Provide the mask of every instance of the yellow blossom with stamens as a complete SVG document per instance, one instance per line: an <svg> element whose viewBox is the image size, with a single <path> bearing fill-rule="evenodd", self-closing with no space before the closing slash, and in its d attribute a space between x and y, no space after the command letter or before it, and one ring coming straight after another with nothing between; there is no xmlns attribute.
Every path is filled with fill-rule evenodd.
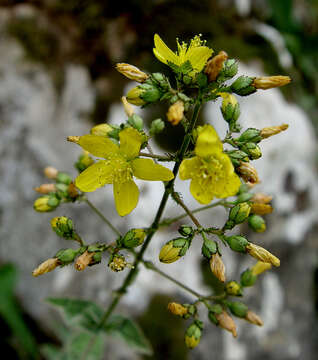
<svg viewBox="0 0 318 360"><path fill-rule="evenodd" d="M158 34L155 34L154 39L154 47L153 51L158 60L168 65L171 63L175 65L180 66L189 60L193 69L189 74L192 77L197 73L202 71L206 64L207 60L212 56L213 50L206 46L205 45L205 41L202 41L199 35L196 36L191 40L189 45L183 41L181 45L177 39L177 45L178 49L175 54L163 41Z"/></svg>
<svg viewBox="0 0 318 360"><path fill-rule="evenodd" d="M198 136L195 148L195 152L196 156L182 161L180 168L180 176L181 180L192 179L190 186L190 192L196 200L202 204L207 204L211 202L214 197L220 198L224 198L235 195L238 191L241 184L239 177L235 172L230 157L223 152L223 145L214 128L210 125L205 125L198 128Z"/></svg>
<svg viewBox="0 0 318 360"><path fill-rule="evenodd" d="M159 181L168 181L174 178L173 172L163 166L156 164L153 160L140 158L138 157L141 145L143 141L142 135L135 128L127 128L119 133L120 145L115 144L112 140L107 137L103 137L94 135L86 135L79 137L69 137L68 140L77 143L85 150L94 156L103 158L106 160L101 160L92 165L85 170L76 178L75 183L78 188L84 192L91 192L107 184L113 184L113 191L117 213L122 217L128 214L137 206L139 195L139 190L133 179L133 176L142 180Z"/></svg>

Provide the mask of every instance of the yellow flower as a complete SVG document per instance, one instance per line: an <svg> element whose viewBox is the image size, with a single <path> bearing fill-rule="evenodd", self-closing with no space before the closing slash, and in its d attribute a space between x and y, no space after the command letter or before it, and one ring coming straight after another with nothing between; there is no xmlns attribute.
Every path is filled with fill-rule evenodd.
<svg viewBox="0 0 318 360"><path fill-rule="evenodd" d="M195 148L195 152L196 156L182 161L180 168L180 178L183 180L192 179L190 186L190 192L196 200L202 204L209 204L214 197L223 198L235 195L239 189L241 183L238 176L235 174L233 165L228 155L223 153L223 146L214 128L210 125L205 125L202 127L198 128L198 136Z"/></svg>
<svg viewBox="0 0 318 360"><path fill-rule="evenodd" d="M188 61L191 63L193 69L189 75L192 76L201 71L202 71L207 61L211 56L214 51L206 46L204 46L205 42L200 39L200 36L196 36L190 41L190 45L184 42L180 45L179 41L177 40L178 51L175 53L165 44L158 34L155 34L154 39L155 48L153 50L154 54L158 60L168 65L171 63L175 65L180 66Z"/></svg>
<svg viewBox="0 0 318 360"><path fill-rule="evenodd" d="M142 135L136 130L132 128L127 128L119 133L120 142L119 146L113 142L109 138L93 135L85 135L75 139L76 143L93 155L97 157L105 158L107 160L101 160L90 166L77 177L75 181L76 186L83 192L91 192L107 184L113 184L113 190L116 208L119 215L124 216L130 213L136 206L138 202L139 192L138 188L133 180L133 176L142 180L159 181L167 181L173 179L174 175L170 170L160 165L155 164L152 159L146 159L138 158L139 153L142 142Z"/></svg>

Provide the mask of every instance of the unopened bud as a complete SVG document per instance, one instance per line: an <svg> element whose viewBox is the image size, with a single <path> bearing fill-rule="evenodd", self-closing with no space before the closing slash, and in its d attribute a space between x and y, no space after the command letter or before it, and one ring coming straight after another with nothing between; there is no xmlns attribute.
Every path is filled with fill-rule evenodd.
<svg viewBox="0 0 318 360"><path fill-rule="evenodd" d="M236 60L234 59L228 59L223 63L223 67L219 74L217 78L217 81L220 83L224 82L230 79L236 75L238 70L238 64Z"/></svg>
<svg viewBox="0 0 318 360"><path fill-rule="evenodd" d="M185 336L185 343L188 348L191 349L195 348L199 343L202 335L203 323L200 321L197 320L191 324L186 331Z"/></svg>
<svg viewBox="0 0 318 360"><path fill-rule="evenodd" d="M179 100L169 107L167 114L167 118L170 123L175 126L176 124L177 126L182 119L183 119L184 109L184 105L183 101Z"/></svg>
<svg viewBox="0 0 318 360"><path fill-rule="evenodd" d="M228 59L228 55L224 51L220 51L219 53L210 60L207 63L204 71L205 73L208 77L209 82L215 81L221 71L223 67L224 62Z"/></svg>
<svg viewBox="0 0 318 360"><path fill-rule="evenodd" d="M279 87L289 84L291 82L291 78L288 76L283 76L279 75L277 76L259 77L254 79L252 85L253 86L257 89L262 89L264 90L272 88Z"/></svg>
<svg viewBox="0 0 318 360"><path fill-rule="evenodd" d="M252 324L258 325L259 326L263 326L263 322L261 318L256 314L253 312L254 311L248 310L246 316L245 315L245 320L246 320Z"/></svg>
<svg viewBox="0 0 318 360"><path fill-rule="evenodd" d="M145 105L146 103L141 97L141 96L144 92L144 90L138 87L135 87L128 92L126 98L128 102L134 105L139 106Z"/></svg>
<svg viewBox="0 0 318 360"><path fill-rule="evenodd" d="M54 196L52 194L51 196L47 195L48 196L43 196L36 199L33 205L34 210L35 210L38 212L48 212L52 211L60 204L60 200Z"/></svg>
<svg viewBox="0 0 318 360"><path fill-rule="evenodd" d="M122 103L124 107L124 110L127 116L130 117L134 114L134 110L133 108L128 102L125 96L122 96L121 99Z"/></svg>
<svg viewBox="0 0 318 360"><path fill-rule="evenodd" d="M150 136L153 136L162 132L165 127L165 124L163 120L159 119L156 119L152 121L149 132Z"/></svg>
<svg viewBox="0 0 318 360"><path fill-rule="evenodd" d="M141 131L143 128L143 119L138 115L134 114L128 118L128 122L131 126L139 131Z"/></svg>
<svg viewBox="0 0 318 360"><path fill-rule="evenodd" d="M60 216L62 217L55 217L51 219L51 226L57 235L66 239L73 239L75 235L74 228L72 220L64 216Z"/></svg>
<svg viewBox="0 0 318 360"><path fill-rule="evenodd" d="M59 172L56 179L57 183L60 183L68 185L72 182L72 177L68 174L63 172Z"/></svg>
<svg viewBox="0 0 318 360"><path fill-rule="evenodd" d="M252 229L256 232L261 233L265 231L266 229L266 225L265 221L261 216L257 215L253 214L255 215L251 215L248 220L248 223L251 229Z"/></svg>
<svg viewBox="0 0 318 360"><path fill-rule="evenodd" d="M249 159L248 155L244 152L240 150L229 150L231 151L226 151L226 153L230 158L234 167L238 167L241 163L242 161L244 162L248 162L249 160Z"/></svg>
<svg viewBox="0 0 318 360"><path fill-rule="evenodd" d="M245 318L247 314L248 310L248 306L241 302L228 302L227 304L232 314L236 316L241 318Z"/></svg>
<svg viewBox="0 0 318 360"><path fill-rule="evenodd" d="M272 196L261 193L255 193L251 199L252 202L254 203L267 204L271 201L273 197Z"/></svg>
<svg viewBox="0 0 318 360"><path fill-rule="evenodd" d="M208 317L210 321L216 325L218 325L218 319L216 318L216 314L221 314L223 310L222 306L219 304L214 304L209 308Z"/></svg>
<svg viewBox="0 0 318 360"><path fill-rule="evenodd" d="M203 233L202 235L204 240L203 243L201 251L203 256L207 258L209 260L211 259L212 255L216 253L218 248L217 245L217 244L214 240L207 238L206 237Z"/></svg>
<svg viewBox="0 0 318 360"><path fill-rule="evenodd" d="M54 256L60 261L61 265L67 265L73 262L78 253L78 250L70 249L61 249L63 250L58 251L56 255Z"/></svg>
<svg viewBox="0 0 318 360"><path fill-rule="evenodd" d="M237 197L236 201L234 202L237 204L242 202L246 202L252 199L253 195L252 193L244 192L245 193L240 193Z"/></svg>
<svg viewBox="0 0 318 360"><path fill-rule="evenodd" d="M108 264L108 265L112 271L117 272L124 270L125 268L128 264L126 261L124 256L120 254L114 254L116 255L112 255Z"/></svg>
<svg viewBox="0 0 318 360"><path fill-rule="evenodd" d="M225 266L222 260L220 255L218 253L214 253L216 254L213 254L210 260L210 268L215 277L220 281L224 283L226 279L225 274Z"/></svg>
<svg viewBox="0 0 318 360"><path fill-rule="evenodd" d="M275 256L265 249L257 245L250 243L246 246L246 248L247 252L253 257L260 261L267 263L269 263L277 267L280 266L280 260Z"/></svg>
<svg viewBox="0 0 318 360"><path fill-rule="evenodd" d="M168 309L172 314L177 315L182 317L187 314L188 310L186 307L178 303L173 302L168 304Z"/></svg>
<svg viewBox="0 0 318 360"><path fill-rule="evenodd" d="M238 78L232 83L231 88L233 92L241 96L246 96L256 92L256 88L253 85L253 78L251 77L245 76L241 76Z"/></svg>
<svg viewBox="0 0 318 360"><path fill-rule="evenodd" d="M237 171L245 182L250 184L253 185L259 183L259 179L258 174L256 170L250 163L244 162L242 161L238 167L236 169Z"/></svg>
<svg viewBox="0 0 318 360"><path fill-rule="evenodd" d="M50 166L44 169L44 174L47 178L52 179L56 179L58 172L59 171L55 168Z"/></svg>
<svg viewBox="0 0 318 360"><path fill-rule="evenodd" d="M90 131L90 132L92 135L101 136L108 136L108 135L113 129L111 126L105 123L101 123L93 127ZM68 141L70 141L69 139ZM74 140L73 142L75 142ZM79 139L78 140L79 142Z"/></svg>
<svg viewBox="0 0 318 360"><path fill-rule="evenodd" d="M48 194L52 192L56 192L57 189L56 188L55 184L43 184L38 187L34 188L35 191L42 194Z"/></svg>
<svg viewBox="0 0 318 360"><path fill-rule="evenodd" d="M287 130L289 126L288 124L283 124L279 126L276 126L268 127L261 129L260 136L264 139L280 133L281 132Z"/></svg>
<svg viewBox="0 0 318 360"><path fill-rule="evenodd" d="M240 284L235 281L231 281L226 284L225 289L226 293L232 296L242 296L243 294L242 289L240 285Z"/></svg>
<svg viewBox="0 0 318 360"><path fill-rule="evenodd" d="M159 256L159 260L164 263L171 263L177 261L181 257L185 255L190 245L190 240L185 238L180 237L175 239L171 240L164 245L161 250Z"/></svg>
<svg viewBox="0 0 318 360"><path fill-rule="evenodd" d="M85 251L83 254L78 257L74 265L75 269L79 271L83 271L88 265L90 265L93 260L95 254L96 253L92 252Z"/></svg>
<svg viewBox="0 0 318 360"><path fill-rule="evenodd" d="M194 231L192 227L188 225L181 225L178 230L178 231L181 235L186 237L190 237L192 238L194 234Z"/></svg>
<svg viewBox="0 0 318 360"><path fill-rule="evenodd" d="M251 203L251 212L252 214L263 215L269 214L273 212L273 208L270 204L258 203Z"/></svg>
<svg viewBox="0 0 318 360"><path fill-rule="evenodd" d="M260 261L258 261L251 269L253 275L257 276L266 271L271 269L272 267L272 265L268 263Z"/></svg>
<svg viewBox="0 0 318 360"><path fill-rule="evenodd" d="M32 275L35 277L39 276L54 270L56 267L60 265L60 263L58 259L56 258L52 258L48 259L42 263L34 270L33 269Z"/></svg>
<svg viewBox="0 0 318 360"><path fill-rule="evenodd" d="M243 287L247 287L252 286L254 285L257 279L257 275L254 275L251 269L247 269L242 273L240 278L240 282Z"/></svg>
<svg viewBox="0 0 318 360"><path fill-rule="evenodd" d="M149 75L145 73L138 68L132 65L125 63L117 63L116 66L116 70L122 74L126 77L137 82L143 83L145 81L149 78Z"/></svg>
<svg viewBox="0 0 318 360"><path fill-rule="evenodd" d="M239 148L246 153L252 161L260 158L262 155L262 153L260 147L256 144L252 142L248 142L250 143L246 143Z"/></svg>
<svg viewBox="0 0 318 360"><path fill-rule="evenodd" d="M220 314L216 314L215 317L216 317L218 321L218 325L224 329L232 333L233 337L237 337L237 335L236 326L234 321L230 316L224 309Z"/></svg>
<svg viewBox="0 0 318 360"><path fill-rule="evenodd" d="M78 144L80 140L80 136L68 136L67 139L67 141L72 142Z"/></svg>
<svg viewBox="0 0 318 360"><path fill-rule="evenodd" d="M235 96L231 94L227 93L220 93L223 99L221 110L224 120L229 123L230 131L239 131L241 126L237 125L237 121L240 115L240 107L238 102Z"/></svg>
<svg viewBox="0 0 318 360"><path fill-rule="evenodd" d="M144 229L131 229L126 233L122 239L120 239L120 245L126 248L133 248L138 246L142 244L145 238L146 234L146 233Z"/></svg>
<svg viewBox="0 0 318 360"><path fill-rule="evenodd" d="M78 160L75 164L75 167L80 173L87 169L87 168L93 164L94 164L94 160L93 159L89 154L90 153L86 151L82 151L84 152L79 156Z"/></svg>
<svg viewBox="0 0 318 360"><path fill-rule="evenodd" d="M224 237L224 238L232 250L237 252L246 253L246 248L249 243L247 239L245 237L237 235L232 235L234 236Z"/></svg>
<svg viewBox="0 0 318 360"><path fill-rule="evenodd" d="M260 134L261 131L259 129L253 128L249 128L243 132L237 140L238 143L243 144L251 142L257 143L261 141L262 139L261 135Z"/></svg>
<svg viewBox="0 0 318 360"><path fill-rule="evenodd" d="M235 225L243 223L248 217L250 213L251 209L251 206L246 202L241 202L233 207L230 211L228 220L224 226L224 229L232 229Z"/></svg>

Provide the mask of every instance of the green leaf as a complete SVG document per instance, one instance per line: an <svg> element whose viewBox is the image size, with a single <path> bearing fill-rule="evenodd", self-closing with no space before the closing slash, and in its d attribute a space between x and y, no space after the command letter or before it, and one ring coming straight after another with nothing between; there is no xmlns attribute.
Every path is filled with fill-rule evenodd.
<svg viewBox="0 0 318 360"><path fill-rule="evenodd" d="M125 341L129 345L140 353L147 355L152 355L153 351L151 346L140 327L133 321L130 319L120 315L113 315L107 323L104 328L107 333L113 336L118 337Z"/></svg>

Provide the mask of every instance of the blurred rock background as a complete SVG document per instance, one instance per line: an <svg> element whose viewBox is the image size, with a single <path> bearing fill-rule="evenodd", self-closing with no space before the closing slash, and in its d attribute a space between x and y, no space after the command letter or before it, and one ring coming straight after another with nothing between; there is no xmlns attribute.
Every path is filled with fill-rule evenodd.
<svg viewBox="0 0 318 360"><path fill-rule="evenodd" d="M167 70L152 56L153 34L157 32L173 48L177 37L187 39L200 32L216 51L224 50L232 57L241 59L240 72L252 75L271 74L290 75L293 79L292 84L282 89L260 92L247 98L240 98L242 126L263 127L287 122L291 125L288 131L262 143L263 159L255 163L263 182L256 189L274 195L275 214L267 216L268 232L258 235L248 234L249 239L268 248L281 259L281 267L266 274L256 286L246 292L248 304L263 317L265 324L261 329L239 321L238 340L211 325L206 327L200 347L189 353L183 345L184 322L177 320L167 313L166 306L170 300L191 301L188 295L143 269L118 310L135 317L149 338L155 351L151 359L211 359L224 360L267 359L271 360L316 359L318 332L316 324L318 303L317 219L318 199L316 132L317 127L318 89L317 85L318 5L316 1L264 0L183 1L177 0L145 1L129 0L124 3L70 0L33 0L25 1L1 0L0 6L0 264L12 264L17 272L14 302L32 336L28 335L10 319L6 296L0 294L0 344L12 359L35 358L28 348L39 348L45 343L59 344L57 334L61 321L43 300L50 296L71 296L94 300L104 306L109 302L112 290L119 286L125 274L112 274L102 264L78 274L71 266L36 279L29 274L36 265L67 244L50 231L49 220L53 215L66 215L72 217L80 234L88 241L113 240L113 233L84 205L65 205L52 214L36 214L31 207L36 196L32 189L45 181L41 171L47 164L69 172L80 151L76 146L65 142L66 136L85 134L93 123L108 122L119 123L124 115L118 99L131 85L113 69L116 62L129 62L150 72ZM121 220L114 211L111 189L107 187L89 198L124 232L131 225L146 226L151 221L162 190L162 184L141 184L142 196L136 211ZM206 265L199 263L199 249L192 249L192 255L170 266L155 264L204 294L210 291L211 277ZM183 128L167 126L165 132L156 138L157 146L169 151L176 149ZM117 342L109 341L104 359L140 359L139 355ZM228 278L234 277L253 262L244 257L225 253ZM179 224L160 232L147 253L147 258L155 260L162 243L174 236ZM224 131L218 103L206 106L200 119L211 122L220 132ZM222 210L212 210L200 216L200 220L207 225L224 222L225 214ZM185 201L193 207L198 206L189 194L187 183L177 182L178 189L182 189ZM145 115L147 121L165 114L166 108L157 107ZM182 213L173 203L169 203L166 216Z"/></svg>

